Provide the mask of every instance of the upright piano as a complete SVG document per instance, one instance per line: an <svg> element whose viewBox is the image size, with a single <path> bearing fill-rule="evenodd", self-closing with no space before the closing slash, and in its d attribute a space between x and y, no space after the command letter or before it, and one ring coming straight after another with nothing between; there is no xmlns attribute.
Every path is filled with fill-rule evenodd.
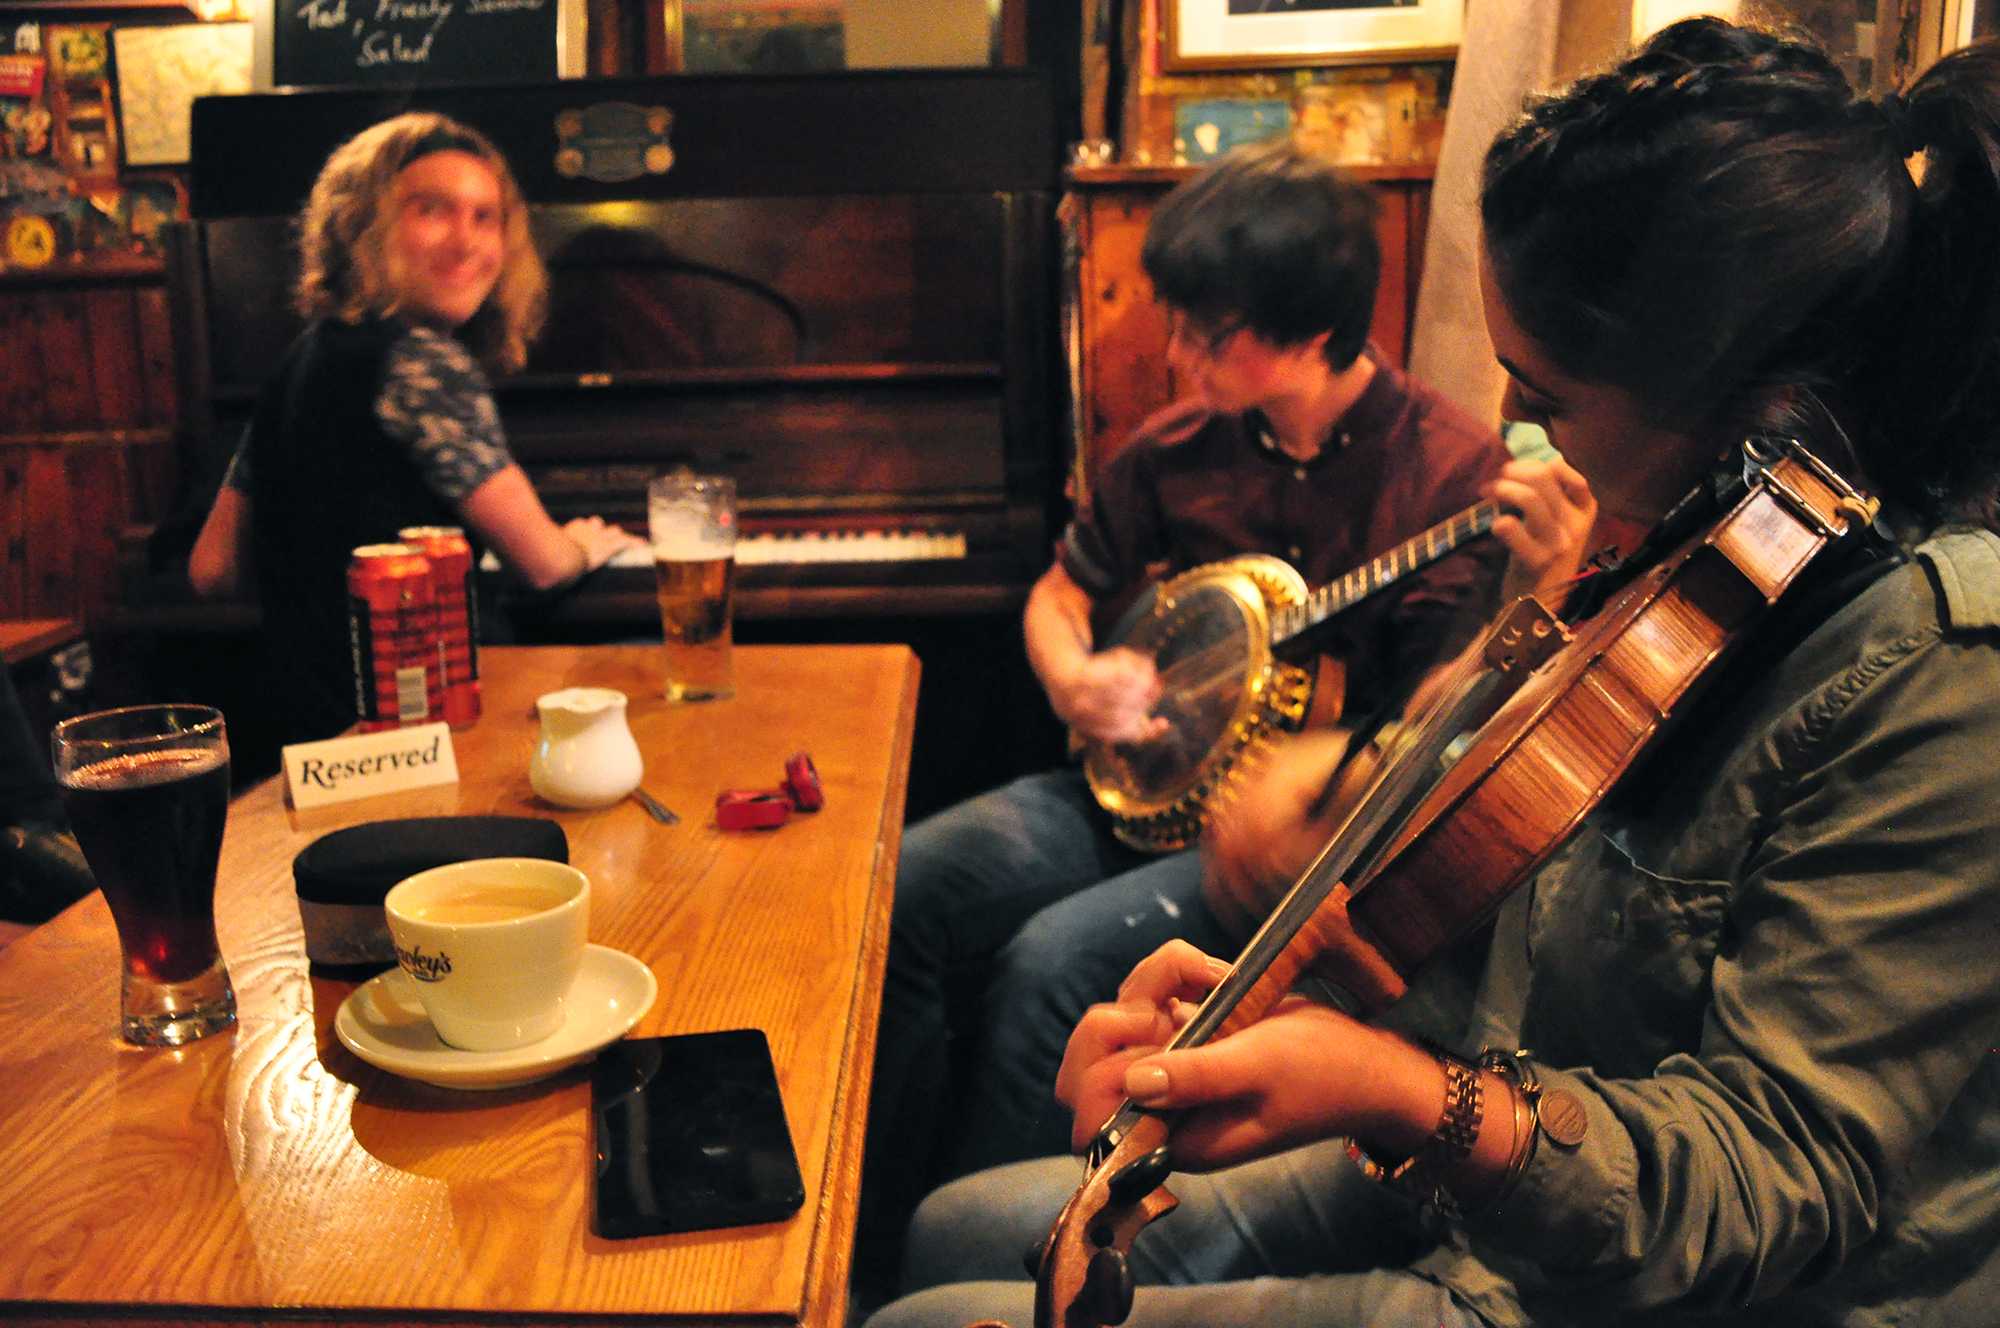
<svg viewBox="0 0 2000 1328"><path fill-rule="evenodd" d="M299 328L286 297L296 267L292 223L330 149L367 125L409 109L444 111L490 135L517 171L551 280L550 317L525 370L494 382L511 447L556 519L595 513L643 532L647 480L678 465L735 477L742 505L738 614L741 620L1012 614L1050 557L1050 509L1059 498L1052 204L1056 158L1046 78L1032 70L953 70L744 77L701 76L391 90L324 90L199 99L193 109L190 196L195 221L175 243L171 265L197 367L191 430L210 467L235 444L259 386ZM524 610L532 633L657 627L650 565L605 568L561 601Z"/></svg>

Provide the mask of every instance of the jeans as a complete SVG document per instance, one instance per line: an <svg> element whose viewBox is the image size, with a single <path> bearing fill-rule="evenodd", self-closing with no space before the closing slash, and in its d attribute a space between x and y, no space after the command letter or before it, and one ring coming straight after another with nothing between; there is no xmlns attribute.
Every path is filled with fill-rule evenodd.
<svg viewBox="0 0 2000 1328"><path fill-rule="evenodd" d="M1161 857L1119 844L1079 772L1057 771L1023 778L928 818L906 832L902 842L870 1111L856 1255L856 1289L866 1304L893 1292L904 1227L917 1203L936 1182L1005 1162L1068 1151L1070 1119L1051 1091L1070 1032L1088 1005L1112 998L1133 965L1171 938L1184 938L1213 953L1235 953L1201 900L1199 857L1193 850Z"/></svg>
<svg viewBox="0 0 2000 1328"><path fill-rule="evenodd" d="M1333 1140L1209 1175L1175 1175L1169 1183L1181 1206L1145 1229L1131 1247L1130 1264L1138 1288L1128 1328L1476 1328L1482 1322L1441 1287L1397 1269L1428 1246L1407 1200L1365 1180ZM871 1317L866 1328L957 1328L990 1318L1023 1328L1033 1323L1033 1286L1026 1278L1021 1252L1042 1238L1082 1177L1081 1165L1073 1159L1050 1157L958 1180L925 1200L912 1225L904 1275L906 1296Z"/></svg>

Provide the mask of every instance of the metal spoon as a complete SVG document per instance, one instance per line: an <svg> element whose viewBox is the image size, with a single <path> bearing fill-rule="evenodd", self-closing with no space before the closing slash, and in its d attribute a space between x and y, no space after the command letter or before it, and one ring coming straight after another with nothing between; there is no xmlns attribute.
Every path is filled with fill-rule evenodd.
<svg viewBox="0 0 2000 1328"><path fill-rule="evenodd" d="M679 819L677 815L642 788L634 787L631 796L638 802L659 822L666 825L679 824Z"/></svg>

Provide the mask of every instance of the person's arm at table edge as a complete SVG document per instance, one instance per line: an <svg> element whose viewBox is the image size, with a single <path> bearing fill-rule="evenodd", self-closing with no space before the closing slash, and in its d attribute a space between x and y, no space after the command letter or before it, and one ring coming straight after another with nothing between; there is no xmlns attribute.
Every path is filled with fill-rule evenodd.
<svg viewBox="0 0 2000 1328"><path fill-rule="evenodd" d="M619 550L639 542L632 534L597 517L577 518L560 526L550 517L519 464L511 464L488 477L458 501L459 514L483 543L492 549L501 562L537 591L549 591L568 585L601 566Z"/></svg>

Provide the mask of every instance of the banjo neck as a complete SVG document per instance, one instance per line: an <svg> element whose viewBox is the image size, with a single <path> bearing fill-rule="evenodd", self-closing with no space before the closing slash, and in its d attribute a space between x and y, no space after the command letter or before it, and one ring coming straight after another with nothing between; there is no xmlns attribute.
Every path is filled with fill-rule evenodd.
<svg viewBox="0 0 2000 1328"><path fill-rule="evenodd" d="M1362 566L1310 593L1301 603L1280 608L1271 615L1271 642L1273 646L1292 639L1389 585L1445 557L1467 543L1488 533L1504 509L1492 501L1483 501L1410 538Z"/></svg>

